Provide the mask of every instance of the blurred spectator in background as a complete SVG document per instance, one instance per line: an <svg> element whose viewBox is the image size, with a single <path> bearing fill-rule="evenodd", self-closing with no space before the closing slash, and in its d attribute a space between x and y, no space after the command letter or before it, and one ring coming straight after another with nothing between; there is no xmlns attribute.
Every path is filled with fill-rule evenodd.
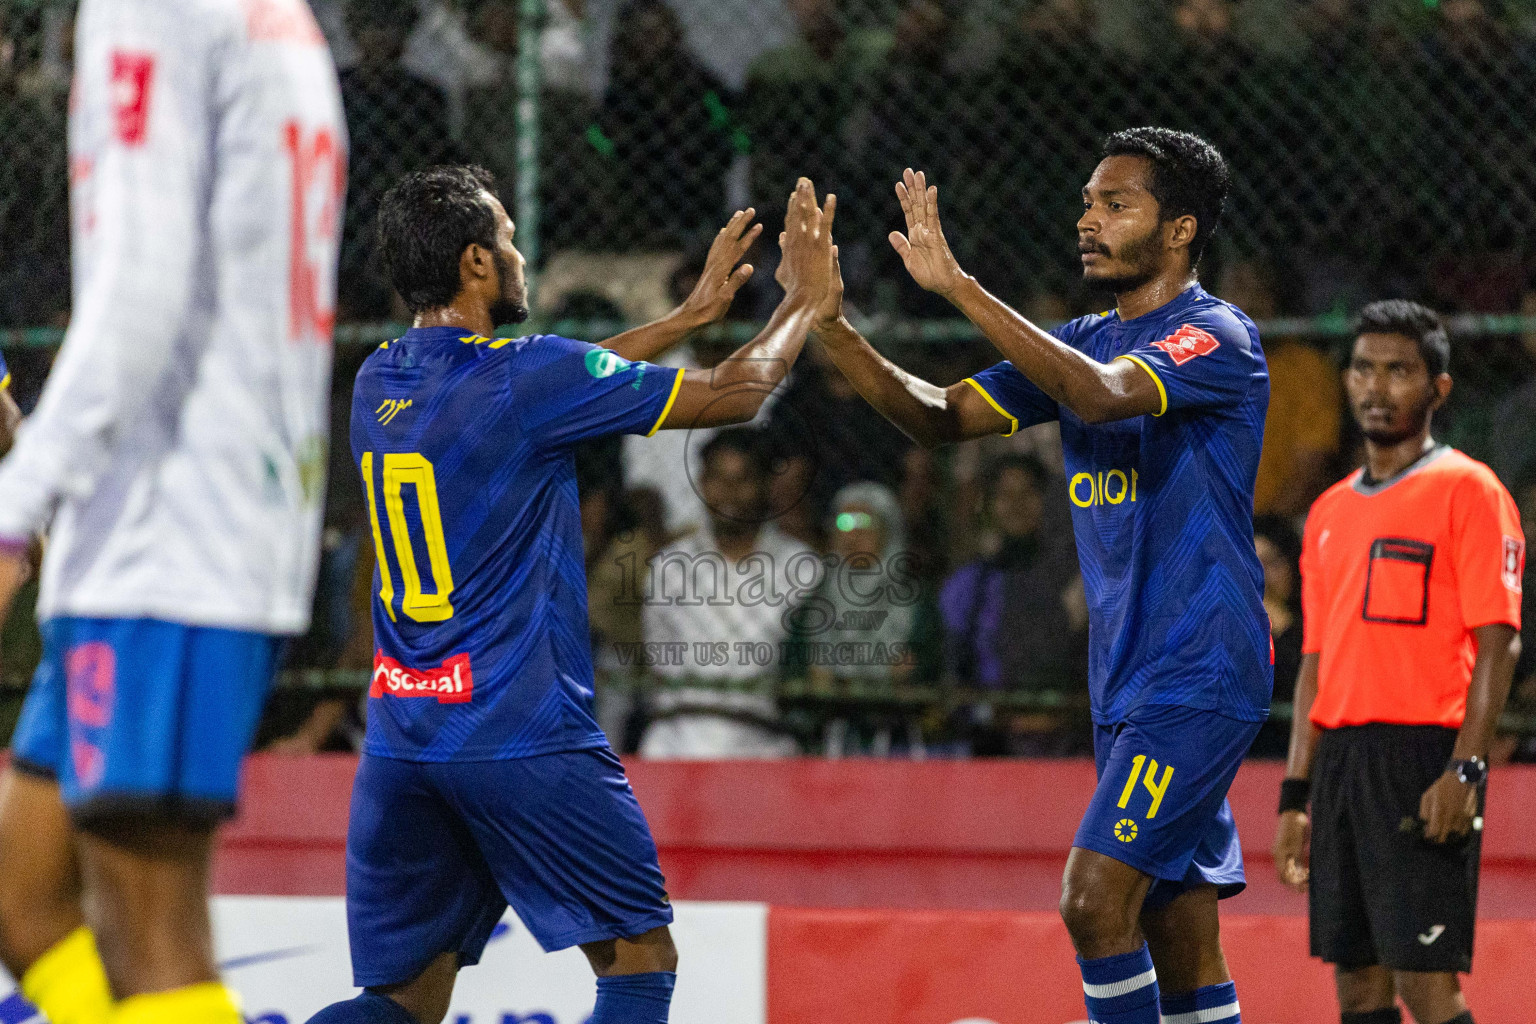
<svg viewBox="0 0 1536 1024"><path fill-rule="evenodd" d="M781 671L783 651L793 611L822 581L821 559L810 548L784 535L766 519L769 466L757 430L740 427L719 432L701 451L700 493L708 511L708 525L672 543L652 557L642 615L645 642L643 666L662 682L652 699L652 718L640 745L641 756L652 758L789 757L799 748L781 725L773 690Z"/></svg>
<svg viewBox="0 0 1536 1024"><path fill-rule="evenodd" d="M919 561L907 547L901 507L894 492L882 484L864 481L840 488L831 504L827 527L831 542L826 575L813 597L802 605L796 615L789 675L804 675L818 693L835 694L842 683L859 683L861 691L936 680L941 642L929 595L925 594L918 575ZM917 721L903 716L894 707L875 707L833 717L824 728L824 749L830 757L858 750L882 756L903 744L910 750L921 750L922 741Z"/></svg>
<svg viewBox="0 0 1536 1024"><path fill-rule="evenodd" d="M339 283L338 320L391 320L391 290L377 256L373 232L379 198L402 174L453 159L457 151L452 142L445 95L436 86L408 71L401 60L405 45L419 17L416 0L346 0L346 28L357 49L358 61L339 75L349 134L348 181Z"/></svg>
<svg viewBox="0 0 1536 1024"><path fill-rule="evenodd" d="M660 506L669 538L704 527L709 517L698 487L703 447L718 433L717 428L699 427L686 431L662 431L651 437L625 435L623 439L623 472L627 488L652 492ZM690 369L712 369L735 350L730 340L695 337L652 360L658 365ZM667 309L682 303L695 287L704 265L708 247L702 245L683 257L667 282ZM758 262L758 270L733 302L732 317L740 306L751 301L748 293L760 279L772 278ZM753 424L764 423L778 397L778 392L768 397ZM778 515L785 508L771 498L768 519Z"/></svg>
<svg viewBox="0 0 1536 1024"><path fill-rule="evenodd" d="M1002 537L996 553L961 567L944 583L939 598L946 643L945 671L956 685L986 690L1037 693L1044 691L1086 693L1087 612L1070 534L1061 542L1045 538L1041 531L1048 474L1038 459L1016 454L998 459L986 473L985 510ZM975 753L1068 754L1076 741L1063 714L1043 711L993 718L982 715L973 720Z"/></svg>
<svg viewBox="0 0 1536 1024"><path fill-rule="evenodd" d="M589 184L607 191L590 208L595 217L593 242L611 247L680 248L694 237L709 233L725 210L725 178L738 143L745 145L745 133L735 124L724 85L687 49L678 16L661 0L629 0L618 14L612 44L610 77L592 142L609 159L602 179Z"/></svg>
<svg viewBox="0 0 1536 1024"><path fill-rule="evenodd" d="M578 243L586 237L580 229L584 204L604 174L604 159L587 139L588 127L594 124L598 108L588 72L587 43L582 32L583 0L546 0L546 22L540 34L540 200L544 211L542 244L551 249ZM467 25L473 39L494 58L490 71L473 82L466 95L464 143L468 158L489 167L506 193L513 193L517 176L517 79L519 0L470 0Z"/></svg>
<svg viewBox="0 0 1536 1024"><path fill-rule="evenodd" d="M892 49L877 74L872 75L868 143L860 185L848 210L870 207L890 196L905 167L924 168L934 180L946 183L949 208L962 223L971 205L956 194L967 187L966 157L974 148L981 133L990 130L994 119L964 99L968 92L959 88L960 79L951 66L957 31L956 0L908 0L895 21ZM946 302L912 284L890 246L878 246L873 256L872 277L883 282L895 282L894 295L903 314L950 316ZM958 234L953 243L963 260L975 236ZM889 218L890 205L882 207Z"/></svg>
<svg viewBox="0 0 1536 1024"><path fill-rule="evenodd" d="M1233 42L1234 12L1232 0L1177 0L1173 7L1172 18L1181 44L1193 52L1218 53Z"/></svg>
<svg viewBox="0 0 1536 1024"><path fill-rule="evenodd" d="M643 589L649 559L667 542L658 512L641 494L628 494L613 483L590 482L581 489L581 514L588 586L589 623L596 680L596 717L615 750L625 754L634 750L639 738L633 726L636 722L635 684L639 675L634 656L644 638L642 619Z"/></svg>
<svg viewBox="0 0 1536 1024"><path fill-rule="evenodd" d="M907 532L907 549L915 559L918 578L929 588L935 590L947 573L948 566L946 536L950 529L949 509L946 504L946 481L944 471L932 450L914 446L906 450L902 466L902 478L898 496Z"/></svg>
<svg viewBox="0 0 1536 1024"><path fill-rule="evenodd" d="M743 102L743 124L751 140L751 196L758 209L773 208L792 191L798 176L805 175L830 192L849 195L858 183L858 166L867 138L867 96L869 79L878 70L890 44L889 34L862 28L849 29L834 0L788 0L798 34L794 41L761 54L749 69ZM869 230L882 208L872 195L839 211L845 236L853 242L840 253L845 272L858 283L868 263L867 241L879 233Z"/></svg>
<svg viewBox="0 0 1536 1024"><path fill-rule="evenodd" d="M1292 702L1301 660L1302 628L1299 579L1300 538L1288 519L1281 516L1261 516L1254 519L1255 547L1264 572L1263 602L1269 616L1274 650L1274 687L1272 702ZM1289 744L1290 722L1272 717L1262 727L1249 753L1252 757L1285 758Z"/></svg>
<svg viewBox="0 0 1536 1024"><path fill-rule="evenodd" d="M773 508L775 515L806 500L805 514L823 521L833 495L849 483L868 479L896 489L901 483L905 454L914 444L866 402L834 368L819 343L809 347L770 412L765 431L776 464L802 475L792 487L787 481L776 489ZM808 487L802 477L809 472Z"/></svg>
<svg viewBox="0 0 1536 1024"><path fill-rule="evenodd" d="M1342 398L1338 368L1326 353L1296 338L1264 337L1263 343L1270 374L1271 396L1255 490L1255 513L1261 515L1303 516L1315 498L1337 477L1334 464L1341 446ZM1259 322L1276 316L1277 310L1271 271L1258 261L1247 260L1233 263L1222 276L1219 294Z"/></svg>

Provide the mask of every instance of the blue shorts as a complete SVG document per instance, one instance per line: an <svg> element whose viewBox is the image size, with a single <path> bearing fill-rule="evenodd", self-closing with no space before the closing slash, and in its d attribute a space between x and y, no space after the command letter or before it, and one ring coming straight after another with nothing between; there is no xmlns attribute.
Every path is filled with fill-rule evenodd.
<svg viewBox="0 0 1536 1024"><path fill-rule="evenodd" d="M1226 796L1237 771L1262 723L1237 720L1212 712L1171 705L1147 705L1135 710L1123 723L1095 726L1095 753L1099 783L1072 844L1111 857L1154 877L1146 905L1161 906L1189 889L1214 884L1221 899L1238 894L1246 885L1237 831Z"/></svg>
<svg viewBox="0 0 1536 1024"><path fill-rule="evenodd" d="M354 785L347 845L347 913L355 985L366 988L404 983L417 977L436 956L456 950L461 966L477 963L493 929L510 905L546 951L607 939L632 937L672 922L673 915L649 827L616 756L600 748L497 761L432 763L407 761L363 754Z"/></svg>
<svg viewBox="0 0 1536 1024"><path fill-rule="evenodd" d="M276 668L281 641L269 635L143 619L104 619L57 617L39 624L45 647L12 741L16 769L57 779L63 799L77 823L126 814L148 814L208 825L233 815L241 760L251 741Z"/></svg>

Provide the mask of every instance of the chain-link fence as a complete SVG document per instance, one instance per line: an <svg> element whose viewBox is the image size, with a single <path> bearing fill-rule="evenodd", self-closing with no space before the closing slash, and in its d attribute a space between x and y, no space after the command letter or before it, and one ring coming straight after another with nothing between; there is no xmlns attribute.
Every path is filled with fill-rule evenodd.
<svg viewBox="0 0 1536 1024"><path fill-rule="evenodd" d="M316 0L342 72L352 145L343 320L387 320L391 296L371 257L367 227L381 190L402 171L444 159L473 159L495 171L513 197L519 164L536 160L540 260L562 283L597 276L579 253L627 254L632 259L608 289L610 304L621 284L643 292L666 265L635 254L692 253L732 207L752 203L773 218L800 173L844 196L841 243L853 301L867 312L948 315L906 283L884 240L898 214L890 189L905 165L924 167L943 189L947 221L962 259L1007 298L1072 309L1079 299L1071 255L1077 195L1107 131L1147 122L1191 129L1209 137L1231 160L1235 190L1213 265L1258 259L1271 271L1283 309L1308 315L1342 308L1385 290L1410 291L1462 309L1495 312L1517 308L1536 212L1536 8L1532 0L527 0ZM52 323L67 310L65 109L70 68L71 6L52 0L7 0L0 10L0 209L4 233L0 314L6 327ZM521 71L541 84L535 132L519 130L519 48L533 60ZM526 10L541 9L539 37L528 41ZM742 306L742 317L762 314L762 295ZM577 309L605 308L581 288Z"/></svg>
<svg viewBox="0 0 1536 1024"><path fill-rule="evenodd" d="M1345 332L1348 313L1370 298L1406 294L1459 314L1455 394L1441 434L1496 466L1502 435L1513 488L1536 478L1533 416L1510 428L1536 356L1536 268L1536 0L313 0L340 68L352 148L341 274L338 411L358 353L349 343L376 339L402 317L373 254L370 226L381 194L401 173L444 160L474 160L496 173L538 274L537 317L591 339L663 313L687 290L708 242L731 209L754 204L771 230L799 174L840 195L838 237L851 307L878 343L904 343L902 362L947 383L993 358L949 307L911 285L885 238L901 216L891 188L905 166L922 167L939 186L946 230L964 266L1035 319L1049 323L1104 305L1079 282L1073 240L1081 190L1107 132L1153 122L1206 135L1230 160L1234 187L1226 218L1201 270L1208 283L1262 321L1278 387L1303 395L1271 416L1313 426L1332 415L1319 469L1260 502L1283 516L1300 512L1321 478L1349 464L1350 433L1321 344ZM56 0L0 0L0 321L24 406L46 375L47 349L69 312L66 113L73 8ZM767 428L777 485L805 473L800 500L778 508L778 526L826 546L832 498L845 483L873 479L897 492L934 601L948 574L989 553L986 460L972 453L925 462L813 361L797 377ZM909 689L871 695L868 682L831 694L812 677L781 695L836 718L854 701L896 722L913 699L931 716L1005 701L956 699L954 664L922 670ZM329 516L330 620L346 620L351 565L368 565L360 495L338 448ZM590 453L588 478L615 503L608 545L662 516L654 551L675 526L653 508L627 449ZM748 256L760 269L731 312L739 336L772 310L774 245ZM345 661L334 636L300 647L299 663L325 667ZM1282 355L1287 335L1312 341Z"/></svg>

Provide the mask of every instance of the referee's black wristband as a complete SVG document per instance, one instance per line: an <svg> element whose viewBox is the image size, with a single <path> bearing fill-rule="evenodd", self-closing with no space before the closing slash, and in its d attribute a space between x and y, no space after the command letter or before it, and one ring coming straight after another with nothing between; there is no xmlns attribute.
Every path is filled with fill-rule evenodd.
<svg viewBox="0 0 1536 1024"><path fill-rule="evenodd" d="M1309 779L1294 778L1285 778L1282 782L1281 787L1278 813L1282 814L1291 811L1306 812L1309 804L1311 788L1311 783Z"/></svg>

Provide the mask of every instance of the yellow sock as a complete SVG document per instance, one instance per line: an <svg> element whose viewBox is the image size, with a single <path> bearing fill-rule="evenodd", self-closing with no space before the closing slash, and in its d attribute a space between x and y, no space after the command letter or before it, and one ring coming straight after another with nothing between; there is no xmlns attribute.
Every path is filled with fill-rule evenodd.
<svg viewBox="0 0 1536 1024"><path fill-rule="evenodd" d="M54 945L25 972L21 980L21 990L24 997L42 1011L53 1024L107 1024L112 1011L112 1000L107 979L91 932L82 926Z"/></svg>
<svg viewBox="0 0 1536 1024"><path fill-rule="evenodd" d="M110 1024L243 1024L239 1000L236 994L219 982L205 982L169 991L132 996L118 1003Z"/></svg>

